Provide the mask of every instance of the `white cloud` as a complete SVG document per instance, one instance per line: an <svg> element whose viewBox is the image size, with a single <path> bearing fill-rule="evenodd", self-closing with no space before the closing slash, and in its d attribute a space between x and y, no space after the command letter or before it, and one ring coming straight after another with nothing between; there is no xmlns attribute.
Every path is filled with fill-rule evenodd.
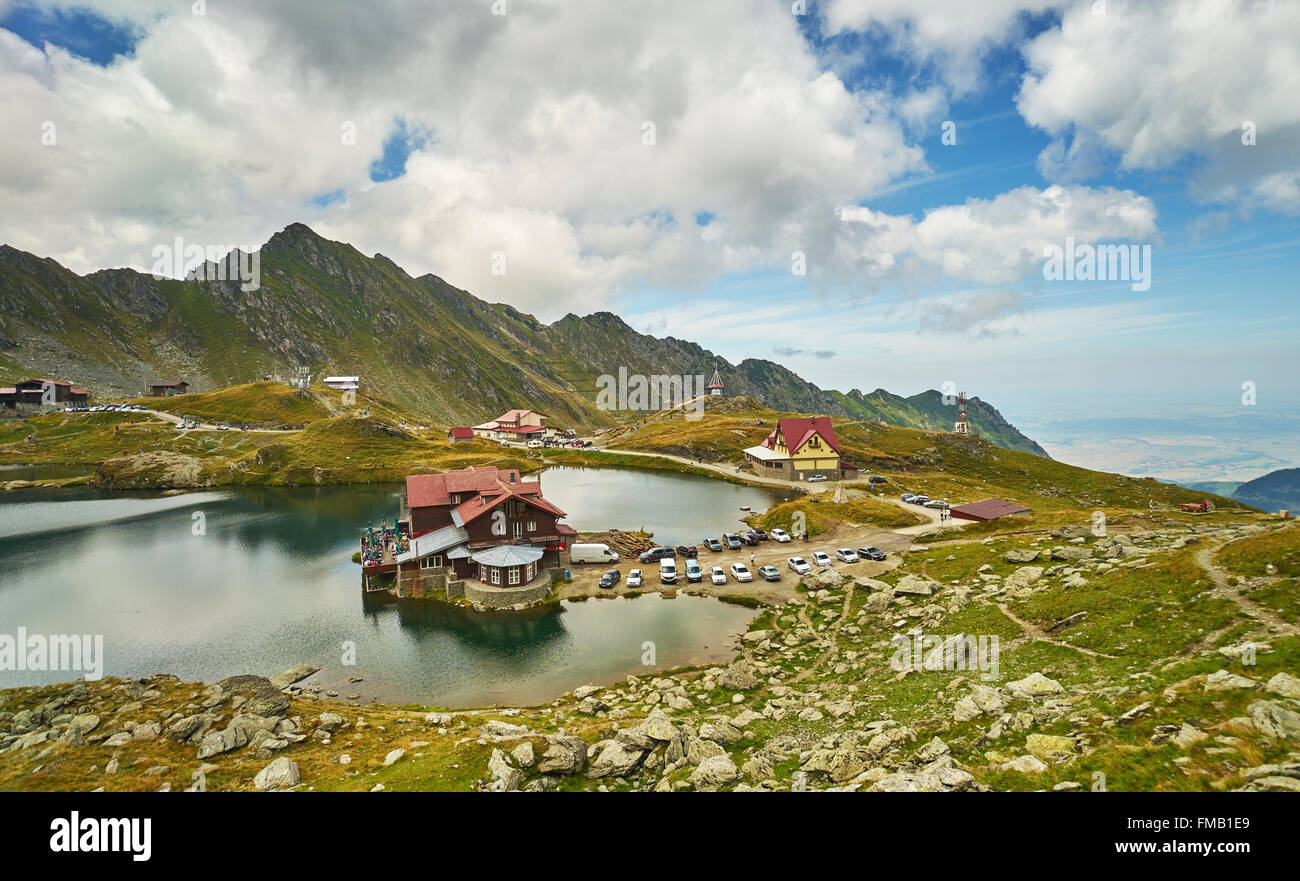
<svg viewBox="0 0 1300 881"><path fill-rule="evenodd" d="M1093 174L1098 148L1117 156L1123 169L1162 169L1193 156L1206 163L1191 182L1194 194L1205 200L1238 200L1288 212L1300 211L1300 194L1294 184L1300 170L1294 146L1300 134L1300 51L1300 18L1293 4L1218 0L1108 0L1105 15L1094 15L1087 3L1074 4L1065 11L1060 27L1043 32L1023 48L1029 68L1017 102L1026 121L1051 133L1057 140L1039 166L1056 180ZM1242 144L1243 124L1254 125L1256 146Z"/></svg>
<svg viewBox="0 0 1300 881"><path fill-rule="evenodd" d="M980 85L982 61L990 49L1021 37L1025 13L1039 14L1065 5L1064 0L926 0L829 0L823 12L829 34L881 28L896 48L916 60L936 66L940 75L956 94L973 91Z"/></svg>
<svg viewBox="0 0 1300 881"><path fill-rule="evenodd" d="M55 258L82 272L111 264L148 268L153 245L183 234L187 241L252 245L296 219L369 252L381 251L415 273L433 271L481 295L551 315L573 308L586 312L632 281L695 285L758 260L785 261L796 247L813 251L834 232L836 208L925 165L919 148L908 144L887 95L852 91L820 67L786 9L756 0L742 5L515 1L505 16L492 16L488 4L399 2L330 5L226 0L195 17L188 9L141 4L120 8L146 31L133 56L99 68L56 48L47 54L0 30L0 96L6 108L8 133L0 145L0 240ZM367 172L397 116L432 130L430 145L412 155L402 178L372 184ZM311 198L343 189L347 198L325 210L310 205ZM507 275L490 274L492 252L506 251ZM40 144L41 123L57 124L57 146ZM357 146L341 143L344 123L356 124ZM642 143L645 121L655 124L655 145ZM694 222L705 211L717 218L706 227Z"/></svg>
<svg viewBox="0 0 1300 881"><path fill-rule="evenodd" d="M867 274L882 277L931 277L935 271L955 280L992 284L1013 283L1042 265L1044 248L1050 245L1062 246L1067 236L1081 243L1113 239L1148 243L1157 233L1155 207L1150 199L1125 189L1051 186L1043 189L1020 187L989 200L971 199L960 205L944 206L930 211L919 221L907 216L888 215L863 207L844 208L840 213L848 228L842 248L853 252L858 266Z"/></svg>

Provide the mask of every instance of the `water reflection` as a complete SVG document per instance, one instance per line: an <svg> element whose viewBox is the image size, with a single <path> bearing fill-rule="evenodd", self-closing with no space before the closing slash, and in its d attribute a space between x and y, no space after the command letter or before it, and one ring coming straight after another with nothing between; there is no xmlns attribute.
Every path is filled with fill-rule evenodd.
<svg viewBox="0 0 1300 881"><path fill-rule="evenodd" d="M743 630L752 612L702 598L609 600L545 607L522 613L482 614L434 602L388 600L361 592L359 568L351 561L361 526L396 515L396 486L235 489L171 496L154 493L110 493L89 489L27 491L0 496L0 632L12 634L20 624L33 633L104 634L107 673L139 677L160 671L208 681L243 672L269 674L301 662L321 666L317 680L345 694L400 702L463 705L539 702L586 681L611 681L639 668L643 644L653 641L661 666L728 657L727 636ZM0 686L65 680L67 672L0 671ZM662 498L682 489L679 479L654 485ZM589 483L585 504L604 503L603 491ZM347 646L355 646L356 665L342 663ZM196 536L195 513L201 513L204 529Z"/></svg>

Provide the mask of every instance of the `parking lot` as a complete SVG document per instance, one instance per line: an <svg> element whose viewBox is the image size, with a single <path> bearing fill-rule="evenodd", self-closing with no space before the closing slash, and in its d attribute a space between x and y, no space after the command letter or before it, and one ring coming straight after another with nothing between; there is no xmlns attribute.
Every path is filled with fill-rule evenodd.
<svg viewBox="0 0 1300 881"><path fill-rule="evenodd" d="M654 591L672 591L711 596L745 596L768 602L781 602L795 595L800 576L789 568L787 558L802 557L811 565L813 551L823 551L832 558L832 564L847 575L875 577L899 565L899 554L909 546L910 538L887 529L840 526L834 531L813 537L810 541L794 540L785 544L770 540L736 550L710 551L702 545L697 545L697 558L703 571L701 582L687 583L684 572L685 560L679 553L676 562L678 577L675 585L661 584L659 577L659 562L641 564L640 560L623 558L615 567L622 573L618 585L610 589L599 588L597 583L601 575L611 567L599 564L576 565L572 569L572 583L559 586L558 595L562 598L589 596L613 596ZM835 550L842 547L855 549L870 545L888 553L884 562L864 560L847 565L833 558ZM732 563L743 563L753 576L752 582L737 582L729 571ZM765 581L757 575L757 569L765 565L773 565L781 574L780 581ZM708 573L713 566L721 566L728 574L727 584L713 585ZM633 569L640 569L644 578L640 589L626 587L627 574Z"/></svg>

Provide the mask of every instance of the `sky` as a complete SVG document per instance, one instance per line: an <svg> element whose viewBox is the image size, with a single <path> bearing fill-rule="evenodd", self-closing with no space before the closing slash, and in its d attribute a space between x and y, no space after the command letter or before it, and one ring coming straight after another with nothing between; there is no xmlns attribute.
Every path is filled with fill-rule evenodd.
<svg viewBox="0 0 1300 881"><path fill-rule="evenodd" d="M1108 436L1146 445L1204 431L1208 446L1190 460L1249 477L1300 452L1286 437L1300 435L1296 292L1300 258L1300 5L1242 0L929 0L687 0L622 4L588 0L473 0L352 3L136 0L67 4L0 1L0 240L83 272L114 265L149 270L157 243L255 247L293 221L326 235L551 322L569 312L615 311L640 332L692 339L732 360L772 358L823 387L914 393L950 382L988 401L1066 460L1133 473L1169 474L1167 448L1122 458ZM1048 255L1070 243L1122 246L1144 273L1106 280L1052 274Z"/></svg>

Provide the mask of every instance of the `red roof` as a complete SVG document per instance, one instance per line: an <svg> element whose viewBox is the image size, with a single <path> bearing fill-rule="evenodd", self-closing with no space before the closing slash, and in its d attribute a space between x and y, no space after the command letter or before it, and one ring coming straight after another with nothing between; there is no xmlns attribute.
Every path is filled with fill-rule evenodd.
<svg viewBox="0 0 1300 881"><path fill-rule="evenodd" d="M456 509L463 522L469 522L507 498L517 498L563 518L566 513L541 496L540 481L523 482L517 469L501 470L494 467L468 467L464 469L436 474L412 475L406 478L408 508L451 506L453 494L471 494L472 498L457 504Z"/></svg>
<svg viewBox="0 0 1300 881"><path fill-rule="evenodd" d="M15 387L0 387L0 394L16 394L17 390Z"/></svg>
<svg viewBox="0 0 1300 881"><path fill-rule="evenodd" d="M445 473L414 475L408 476L406 480L408 506L412 508L445 505L451 504L450 493L476 492L489 488L496 483L498 471L495 467L477 468L470 466L465 469Z"/></svg>
<svg viewBox="0 0 1300 881"><path fill-rule="evenodd" d="M449 432L449 436L456 439L467 439L473 437L473 429L468 427L452 427Z"/></svg>
<svg viewBox="0 0 1300 881"><path fill-rule="evenodd" d="M981 521L985 521L1004 516L1031 512L1030 508L1011 502L996 498L989 498L980 501L952 507L949 511L950 515L957 518Z"/></svg>
<svg viewBox="0 0 1300 881"><path fill-rule="evenodd" d="M512 486L499 482L499 490L484 492L456 507L456 512L462 524L467 524L497 507L500 503L509 499L517 499L559 517L565 517L565 512L543 498L540 493L540 481L527 484L519 483Z"/></svg>
<svg viewBox="0 0 1300 881"><path fill-rule="evenodd" d="M778 421L778 428L771 433L762 445L774 449L777 432L781 435L791 456L797 452L815 433L820 435L837 454L842 454L830 417L812 417L810 418L783 418Z"/></svg>
<svg viewBox="0 0 1300 881"><path fill-rule="evenodd" d="M87 395L90 393L87 391L82 389L72 388L70 391L71 394Z"/></svg>

